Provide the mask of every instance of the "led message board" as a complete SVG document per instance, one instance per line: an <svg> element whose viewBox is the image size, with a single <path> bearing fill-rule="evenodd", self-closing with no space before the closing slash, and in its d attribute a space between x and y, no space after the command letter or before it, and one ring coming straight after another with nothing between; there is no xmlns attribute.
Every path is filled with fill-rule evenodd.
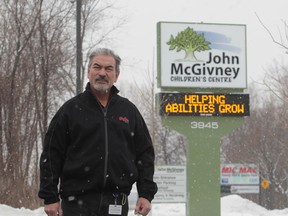
<svg viewBox="0 0 288 216"><path fill-rule="evenodd" d="M193 93L159 93L160 111L160 115L181 116L249 116L249 94L215 94Z"/></svg>

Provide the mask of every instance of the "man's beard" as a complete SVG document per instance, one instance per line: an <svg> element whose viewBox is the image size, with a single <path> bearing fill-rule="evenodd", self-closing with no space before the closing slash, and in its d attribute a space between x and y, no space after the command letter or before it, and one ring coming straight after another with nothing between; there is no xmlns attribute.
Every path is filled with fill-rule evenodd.
<svg viewBox="0 0 288 216"><path fill-rule="evenodd" d="M110 87L108 83L108 82L109 81L104 78L97 78L94 80L93 87L97 92L106 93L109 91ZM99 82L96 82L100 80L107 82L105 83L97 83Z"/></svg>

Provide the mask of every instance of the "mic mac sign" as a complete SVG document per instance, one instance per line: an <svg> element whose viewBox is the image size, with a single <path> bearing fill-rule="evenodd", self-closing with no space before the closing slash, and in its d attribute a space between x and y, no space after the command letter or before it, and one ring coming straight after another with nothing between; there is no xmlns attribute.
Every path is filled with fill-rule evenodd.
<svg viewBox="0 0 288 216"><path fill-rule="evenodd" d="M242 194L240 193L253 194L258 194L260 189L259 186L260 182L259 169L257 165L253 164L222 164L221 167L221 192L224 193L235 193Z"/></svg>

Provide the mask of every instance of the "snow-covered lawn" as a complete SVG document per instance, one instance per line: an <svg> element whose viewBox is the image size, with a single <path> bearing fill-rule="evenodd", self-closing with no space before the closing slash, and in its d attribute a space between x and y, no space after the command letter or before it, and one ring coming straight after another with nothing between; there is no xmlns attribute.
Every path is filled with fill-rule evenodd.
<svg viewBox="0 0 288 216"><path fill-rule="evenodd" d="M244 199L237 195L232 195L221 198L221 216L288 216L288 209L278 210L268 210L246 199ZM150 216L185 216L185 204L174 204L168 203L170 204L153 204L152 210ZM43 207L35 210L31 210L23 208L18 209L3 205L0 204L0 216L44 216L46 215L43 210ZM132 210L129 214L129 216L134 215Z"/></svg>

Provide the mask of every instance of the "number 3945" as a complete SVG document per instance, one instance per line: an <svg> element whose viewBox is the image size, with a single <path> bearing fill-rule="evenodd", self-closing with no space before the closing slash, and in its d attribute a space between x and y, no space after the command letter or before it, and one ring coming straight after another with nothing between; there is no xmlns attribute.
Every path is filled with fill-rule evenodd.
<svg viewBox="0 0 288 216"><path fill-rule="evenodd" d="M204 122L192 121L191 124L191 128L194 129L218 129L219 127L218 122Z"/></svg>

